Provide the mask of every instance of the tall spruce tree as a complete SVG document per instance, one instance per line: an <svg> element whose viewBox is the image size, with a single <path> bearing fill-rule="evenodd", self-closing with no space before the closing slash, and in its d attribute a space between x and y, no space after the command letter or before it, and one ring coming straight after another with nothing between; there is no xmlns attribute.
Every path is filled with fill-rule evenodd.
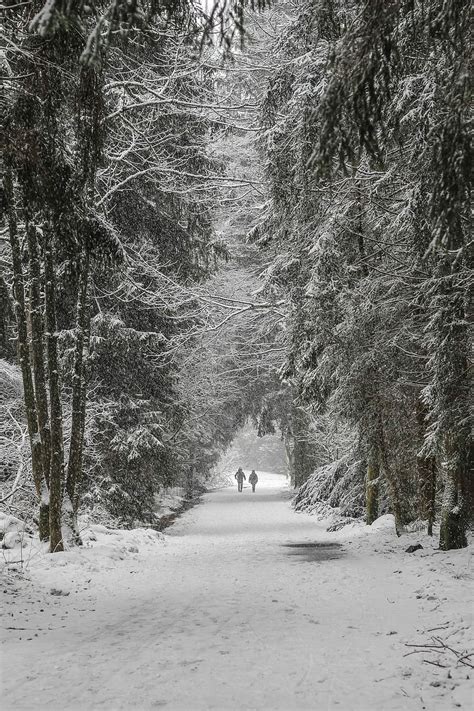
<svg viewBox="0 0 474 711"><path fill-rule="evenodd" d="M385 4L383 14L377 2L316 2L304 3L293 26L274 48L274 56L284 60L272 79L262 110L263 144L272 196L267 218L261 228L262 244L272 246L275 252L273 278L285 283L294 306L294 345L289 360L289 375L301 378L303 395L317 408L330 408L334 414L350 420L357 429L361 450L367 460L367 517L370 522L375 515L381 471L398 529L417 514L425 517L432 531L437 468L443 490L440 547L449 548L465 546L465 529L472 510L472 482L468 474L468 459L471 448L467 426L470 383L466 357L468 342L466 315L470 269L467 232L469 144L467 105L467 6L452 2L408 3L395 1Z"/></svg>

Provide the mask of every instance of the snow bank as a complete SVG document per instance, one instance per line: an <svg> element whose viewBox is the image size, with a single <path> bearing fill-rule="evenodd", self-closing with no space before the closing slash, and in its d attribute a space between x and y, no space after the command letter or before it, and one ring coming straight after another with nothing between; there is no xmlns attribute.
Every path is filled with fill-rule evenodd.
<svg viewBox="0 0 474 711"><path fill-rule="evenodd" d="M124 529L115 529L102 525L90 525L80 531L83 545L66 551L53 554L49 553L48 544L39 541L36 535L29 531L23 522L8 514L0 513L0 536L3 531L2 549L3 559L0 564L9 569L20 569L25 572L37 574L41 571L47 573L48 583L61 585L61 580L52 580L50 573L67 568L66 579L69 575L69 571L83 576L86 571L108 570L114 568L118 561L144 553L150 553L158 545L163 543L165 537L159 532L148 528Z"/></svg>
<svg viewBox="0 0 474 711"><path fill-rule="evenodd" d="M164 535L155 530L150 528L120 529L113 529L103 525L96 524L90 527L81 533L84 544L82 548L105 549L114 549L123 552L128 551L133 553L138 552L137 547L149 548L164 540ZM80 548L73 551L82 550Z"/></svg>
<svg viewBox="0 0 474 711"><path fill-rule="evenodd" d="M393 514L386 514L376 519L368 528L369 531L381 532L383 531L392 533L395 532L395 519Z"/></svg>

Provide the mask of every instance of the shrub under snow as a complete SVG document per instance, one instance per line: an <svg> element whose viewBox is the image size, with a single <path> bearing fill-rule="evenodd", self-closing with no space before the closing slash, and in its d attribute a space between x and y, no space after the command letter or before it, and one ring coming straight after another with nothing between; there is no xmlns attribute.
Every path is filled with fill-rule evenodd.
<svg viewBox="0 0 474 711"><path fill-rule="evenodd" d="M347 455L331 463L318 467L315 471L300 488L294 499L295 510L324 515L336 512L345 517L363 517L365 504L364 483L364 471L361 461L354 461Z"/></svg>

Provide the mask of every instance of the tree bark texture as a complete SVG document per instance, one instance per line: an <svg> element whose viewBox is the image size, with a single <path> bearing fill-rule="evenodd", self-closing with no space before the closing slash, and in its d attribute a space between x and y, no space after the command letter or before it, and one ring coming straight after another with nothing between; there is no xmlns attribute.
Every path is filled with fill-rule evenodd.
<svg viewBox="0 0 474 711"><path fill-rule="evenodd" d="M7 162L4 178L4 190L7 207L10 242L12 253L14 306L18 337L18 358L22 375L24 399L28 431L32 457L32 474L37 495L40 501L40 527L39 534L41 540L46 540L50 532L45 524L43 486L44 478L42 445L39 436L35 397L29 350L25 290L20 243L17 224L16 207L11 166Z"/></svg>
<svg viewBox="0 0 474 711"><path fill-rule="evenodd" d="M467 322L468 307L466 294L459 278L463 260L459 259L452 263L446 254L440 261L439 273L440 317L437 324L439 351L436 361L436 385L438 426L440 435L440 470L444 487L440 520L440 549L445 550L463 548L468 544L466 534L472 501L473 477L470 470L471 432L468 424L471 412L470 394L472 390L469 369L469 338ZM455 241L450 247L459 247Z"/></svg>
<svg viewBox="0 0 474 711"><path fill-rule="evenodd" d="M379 457L377 448L373 446L369 453L367 461L366 486L366 521L369 526L378 518L379 477L380 473Z"/></svg>
<svg viewBox="0 0 474 711"><path fill-rule="evenodd" d="M391 508L395 518L395 529L398 536L402 534L405 524L405 519L403 510L399 485L395 473L390 464L383 424L380 420L378 436L380 444L380 461L388 486Z"/></svg>
<svg viewBox="0 0 474 711"><path fill-rule="evenodd" d="M71 433L66 482L66 490L75 516L79 507L79 489L82 476L83 442L85 423L85 412L86 392L84 351L88 346L89 321L88 304L89 259L84 250L80 260L79 289L76 310L76 337L74 359L73 384L72 391L72 414Z"/></svg>
<svg viewBox="0 0 474 711"><path fill-rule="evenodd" d="M50 478L50 552L58 552L64 549L61 527L61 516L63 491L64 463L64 453L62 419L62 409L60 393L59 363L57 349L56 314L55 297L56 299L54 260L54 247L52 234L48 233L45 245L45 305L47 336L47 353L49 380L49 389L51 417L51 455Z"/></svg>
<svg viewBox="0 0 474 711"><path fill-rule="evenodd" d="M466 487L470 474L468 470L468 450L462 448L466 446L466 441L461 433L451 433L445 435L443 445L443 470L444 488L440 524L440 538L439 545L441 550L447 550L463 548L467 546L466 525Z"/></svg>
<svg viewBox="0 0 474 711"><path fill-rule="evenodd" d="M288 429L285 434L284 444L288 469L290 478L290 482L291 486L295 487L295 475L294 452L294 439L291 430Z"/></svg>
<svg viewBox="0 0 474 711"><path fill-rule="evenodd" d="M41 263L36 229L31 220L27 218L26 225L29 258L30 286L29 312L31 328L33 372L37 418L42 449L43 469L46 484L49 485L49 476L51 453L51 437L48 408L47 385L45 371L45 356L41 288Z"/></svg>
<svg viewBox="0 0 474 711"><path fill-rule="evenodd" d="M427 532L429 536L433 535L433 526L435 519L436 485L436 460L434 456L426 456L421 452L417 456L418 509L419 515L423 520L427 520ZM427 409L417 397L416 406L416 415L419 432L420 447L423 442L426 433Z"/></svg>

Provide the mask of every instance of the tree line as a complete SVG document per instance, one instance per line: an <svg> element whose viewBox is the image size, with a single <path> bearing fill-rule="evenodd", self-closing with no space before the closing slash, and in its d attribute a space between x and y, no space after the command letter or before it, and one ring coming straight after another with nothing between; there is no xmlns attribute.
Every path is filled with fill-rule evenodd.
<svg viewBox="0 0 474 711"><path fill-rule="evenodd" d="M2 297L6 303L1 355L11 360L16 349L21 370L34 485L39 504L39 533L55 552L80 541L76 517L82 502L102 504L124 523L153 520L156 493L166 484L187 482L194 474L205 474L219 455L216 441L227 445L241 417L239 400L226 427L218 427L207 414L206 392L183 391L181 373L186 368L180 338L192 348L207 317L201 301L189 288L204 281L227 256L225 246L215 239L212 224L214 194L226 180L221 165L208 152L209 137L220 128L214 109L213 72L201 59L207 34L215 30L225 44L238 27L238 18L223 25L224 3L205 18L191 3L121 2L55 2L6 3L4 59L6 98L2 110L4 176L2 194L8 239L7 268L2 274ZM194 416L205 421L205 434L189 424Z"/></svg>
<svg viewBox="0 0 474 711"><path fill-rule="evenodd" d="M190 2L78 2L33 0L6 8L3 202L6 214L8 267L0 279L0 303L5 305L1 335L2 357L20 363L40 535L54 552L80 540L76 517L82 504L103 506L126 525L153 520L155 496L162 486L204 479L241 424L250 416L260 435L279 429L284 437L293 485L301 486L317 467L346 455L354 464L356 483L364 481L366 520L370 524L387 504L395 515L397 531L416 518L426 521L429 534L439 516L441 549L464 547L473 507L469 413L469 300L472 283L472 252L469 233L470 119L468 112L468 7L451 0L390 0L383 9L373 0L306 0L302 3L220 2L203 11Z"/></svg>
<svg viewBox="0 0 474 711"><path fill-rule="evenodd" d="M302 3L271 50L280 67L271 78L263 103L261 144L270 193L265 215L253 231L253 239L274 255L267 282L280 288L289 301L290 346L281 374L292 386L299 411L350 425L354 433L353 455L365 469L367 523L377 518L382 490L386 491L398 531L417 518L425 520L430 534L439 511L441 549L464 547L473 508L472 445L470 423L471 400L469 306L472 289L472 248L469 212L471 118L469 114L469 10L465 3L389 1L381 8L378 2L314 0ZM310 422L300 424L309 432Z"/></svg>

